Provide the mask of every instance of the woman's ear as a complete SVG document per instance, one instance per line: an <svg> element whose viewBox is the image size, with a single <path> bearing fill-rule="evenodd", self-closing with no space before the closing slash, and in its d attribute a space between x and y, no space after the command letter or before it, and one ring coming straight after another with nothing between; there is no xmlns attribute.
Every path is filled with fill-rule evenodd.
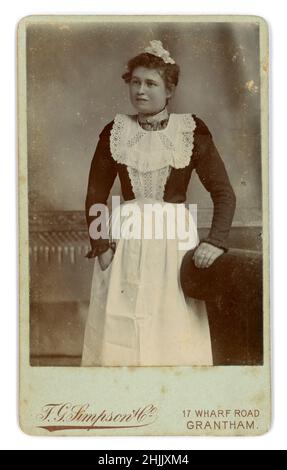
<svg viewBox="0 0 287 470"><path fill-rule="evenodd" d="M173 84L171 85L167 88L166 87L166 91L167 99L169 99L173 96L175 88L175 85Z"/></svg>

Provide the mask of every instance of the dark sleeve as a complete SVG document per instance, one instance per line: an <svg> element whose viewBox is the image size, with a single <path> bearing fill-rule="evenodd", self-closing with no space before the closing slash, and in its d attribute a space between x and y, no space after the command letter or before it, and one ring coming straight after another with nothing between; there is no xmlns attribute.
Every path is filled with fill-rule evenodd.
<svg viewBox="0 0 287 470"><path fill-rule="evenodd" d="M195 168L201 182L205 188L210 194L214 206L212 223L210 231L207 238L201 240L216 246L222 248L226 251L228 250L228 238L235 210L236 202L236 198L223 162L216 148L211 134L204 122L195 116L196 124L194 146Z"/></svg>
<svg viewBox="0 0 287 470"><path fill-rule="evenodd" d="M110 244L109 238L107 233L100 237L94 235L96 226L98 233L102 227L100 220L103 220L103 213L91 209L94 204L103 204L107 207L107 200L117 174L117 170L116 163L111 155L110 148L110 144L109 140L113 122L111 122L102 131L92 160L89 174L88 185L85 206L86 219L89 231L89 235L91 247L91 251L87 255L87 257L91 258L95 257L104 252L109 248Z"/></svg>

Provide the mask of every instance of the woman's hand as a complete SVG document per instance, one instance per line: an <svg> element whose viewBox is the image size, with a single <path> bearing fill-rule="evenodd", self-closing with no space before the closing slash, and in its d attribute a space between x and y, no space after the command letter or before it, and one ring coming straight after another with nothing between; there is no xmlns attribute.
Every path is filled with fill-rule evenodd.
<svg viewBox="0 0 287 470"><path fill-rule="evenodd" d="M114 256L114 250L113 252L112 248L108 248L108 250L98 256L99 263L102 271L106 270L108 268L112 261Z"/></svg>
<svg viewBox="0 0 287 470"><path fill-rule="evenodd" d="M206 242L202 242L197 248L194 253L193 257L195 266L198 268L208 268L218 257L224 253L224 250L215 246L212 245Z"/></svg>

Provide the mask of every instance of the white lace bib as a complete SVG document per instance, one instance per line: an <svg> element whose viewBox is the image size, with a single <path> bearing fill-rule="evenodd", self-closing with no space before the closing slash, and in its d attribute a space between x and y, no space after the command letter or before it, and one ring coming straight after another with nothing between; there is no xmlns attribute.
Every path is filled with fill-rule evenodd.
<svg viewBox="0 0 287 470"><path fill-rule="evenodd" d="M196 124L191 114L171 114L166 128L161 130L156 131L144 130L137 121L137 116L133 116L117 114L115 118L110 138L110 147L113 158L118 162L132 167L142 172L160 169L167 165L177 168L184 168L189 164L193 149L194 131Z"/></svg>
<svg viewBox="0 0 287 470"><path fill-rule="evenodd" d="M115 117L110 139L110 147L113 158L119 163L127 165L128 171L134 194L136 199L150 199L163 200L165 185L170 172L171 168L183 168L188 166L192 155L194 136L195 122L191 114L171 114L166 128L158 131L144 130L137 121L137 116L132 116L119 114Z"/></svg>

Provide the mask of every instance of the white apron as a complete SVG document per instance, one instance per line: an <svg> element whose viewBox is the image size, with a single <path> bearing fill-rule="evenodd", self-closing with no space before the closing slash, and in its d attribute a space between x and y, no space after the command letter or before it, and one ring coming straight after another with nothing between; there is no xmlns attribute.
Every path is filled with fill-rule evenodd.
<svg viewBox="0 0 287 470"><path fill-rule="evenodd" d="M164 188L170 169L170 163L163 155L157 160L151 155L149 167L137 169L135 164L133 148L129 162L127 152L122 154L128 169L136 199L123 204L113 213L111 225L117 234L115 255L111 264L105 271L101 270L98 259L95 260L88 317L85 332L82 359L82 366L205 366L212 365L212 353L209 326L205 302L185 297L180 284L180 266L184 254L199 243L196 226L190 213L182 204L167 203L162 201ZM158 204L157 214L163 227L163 235L158 239L153 231L151 239L145 238L143 230L144 206L146 202ZM175 227L184 219L189 225L189 240L184 249L179 249L179 240L176 229L174 239L167 234L172 222L161 208L174 209ZM121 211L126 205L139 207L141 228L137 233L137 238L127 238L128 225L126 219L120 218ZM141 139L146 146L153 148L153 144L146 139L156 138L157 132L146 132ZM138 132L138 127L132 125L125 130L131 142L131 130ZM115 118L115 126L119 121L123 130L122 114L117 122ZM183 210L179 213L176 209L179 205ZM114 156L120 161L120 152ZM167 141L161 134L161 142ZM177 165L173 156L173 166ZM116 136L119 143L119 131ZM184 130L186 140L187 129ZM178 136L178 121L176 130Z"/></svg>

